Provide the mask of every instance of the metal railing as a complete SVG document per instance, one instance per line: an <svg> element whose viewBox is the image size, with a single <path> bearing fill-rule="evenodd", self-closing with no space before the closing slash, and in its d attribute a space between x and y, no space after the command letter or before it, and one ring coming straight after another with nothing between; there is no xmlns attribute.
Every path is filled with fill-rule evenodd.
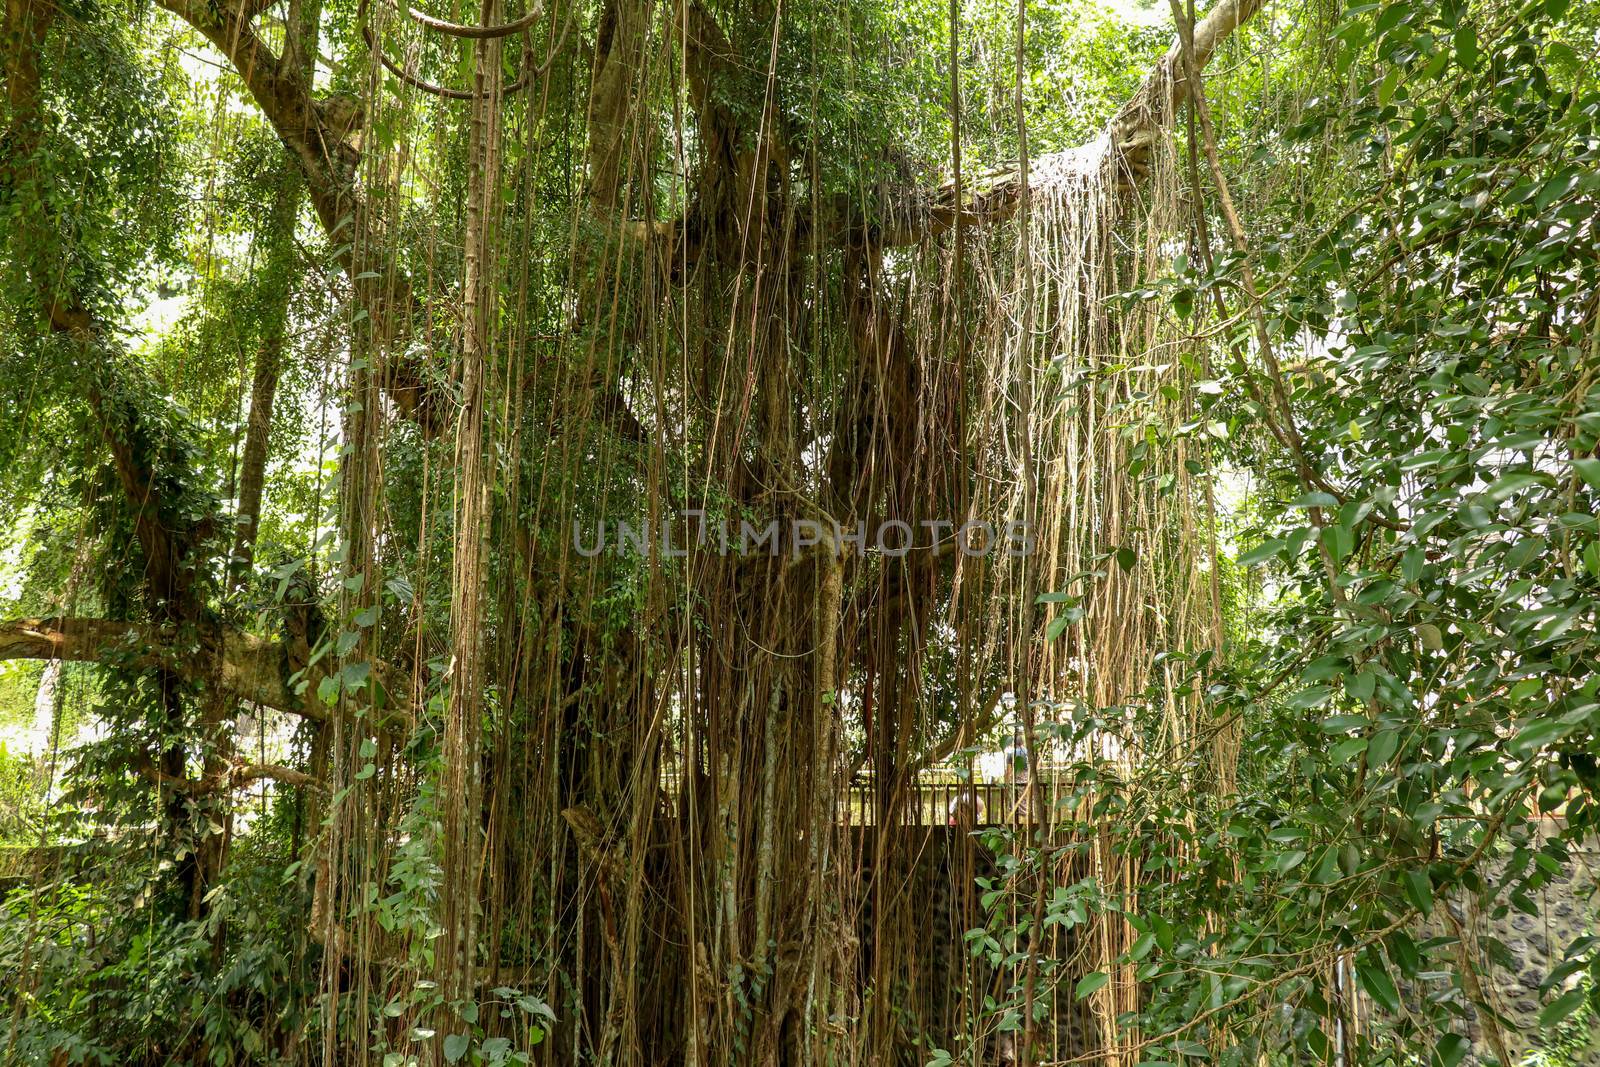
<svg viewBox="0 0 1600 1067"><path fill-rule="evenodd" d="M1026 782L998 782L920 781L902 791L899 797L883 798L874 782L854 782L838 801L838 822L850 826L876 826L888 811L890 824L908 826L978 826L1015 824L1026 820L1030 809L1038 813L1046 810L1051 790L1047 782L1036 783L1030 793Z"/></svg>
<svg viewBox="0 0 1600 1067"><path fill-rule="evenodd" d="M870 772L857 777L835 801L837 824L854 827L879 825L885 812L893 811L888 821L893 825L927 827L1005 825L1017 825L1027 820L1029 811L1041 814L1047 810L1055 791L1048 767L1030 792L1026 781L963 782L952 769L936 768L924 773L913 785L902 787L899 797L880 797L878 784ZM682 796L680 775L670 770L661 775L661 795L670 816L676 816Z"/></svg>

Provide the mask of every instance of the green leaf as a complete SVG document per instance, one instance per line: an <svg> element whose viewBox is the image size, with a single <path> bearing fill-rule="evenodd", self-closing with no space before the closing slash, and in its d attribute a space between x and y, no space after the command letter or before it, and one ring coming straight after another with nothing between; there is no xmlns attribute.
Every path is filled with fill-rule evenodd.
<svg viewBox="0 0 1600 1067"><path fill-rule="evenodd" d="M1503 501L1521 490L1540 483L1538 476L1525 472L1512 472L1500 476L1490 485L1485 494L1488 499L1495 502Z"/></svg>
<svg viewBox="0 0 1600 1067"><path fill-rule="evenodd" d="M1457 27L1454 34L1454 50L1457 63L1463 70L1474 73L1476 72L1478 50L1475 29L1470 22L1464 20Z"/></svg>
<svg viewBox="0 0 1600 1067"><path fill-rule="evenodd" d="M1356 968L1362 988L1387 1011L1398 1014L1401 1007L1399 995L1395 984L1382 963L1369 957L1358 962Z"/></svg>
<svg viewBox="0 0 1600 1067"><path fill-rule="evenodd" d="M1426 916L1432 913L1434 900L1431 879L1426 870L1414 870L1403 871L1402 880L1407 898L1420 914Z"/></svg>
<svg viewBox="0 0 1600 1067"><path fill-rule="evenodd" d="M1593 489L1600 490L1600 458L1586 458L1573 461L1572 465L1575 472Z"/></svg>
<svg viewBox="0 0 1600 1067"><path fill-rule="evenodd" d="M1579 987L1569 990L1543 1008L1538 1015L1539 1026L1544 1029L1551 1029L1568 1017L1586 1000L1587 992L1584 988Z"/></svg>
<svg viewBox="0 0 1600 1067"><path fill-rule="evenodd" d="M1280 874L1288 874L1302 863L1307 857L1307 853L1301 849L1281 854L1278 858L1276 864L1277 869Z"/></svg>
<svg viewBox="0 0 1600 1067"><path fill-rule="evenodd" d="M1414 547L1408 550L1402 558L1401 565L1402 578L1409 584L1415 584L1422 575L1426 562L1426 557L1423 549Z"/></svg>
<svg viewBox="0 0 1600 1067"><path fill-rule="evenodd" d="M1380 105L1387 105L1392 98L1394 90L1398 84L1401 72L1400 67L1396 66L1389 69L1382 80L1377 91L1377 97Z"/></svg>
<svg viewBox="0 0 1600 1067"><path fill-rule="evenodd" d="M1511 750L1522 755L1530 754L1571 731L1573 725L1554 718L1535 718L1521 727L1510 745Z"/></svg>
<svg viewBox="0 0 1600 1067"><path fill-rule="evenodd" d="M552 1022L556 1021L555 1013L548 1004L541 999L531 995L524 995L517 998L517 1006L524 1011L547 1019Z"/></svg>
<svg viewBox="0 0 1600 1067"><path fill-rule="evenodd" d="M1376 22L1373 32L1374 37L1381 36L1398 25L1410 13L1410 6L1405 3L1391 3L1385 7Z"/></svg>
<svg viewBox="0 0 1600 1067"><path fill-rule="evenodd" d="M1535 211L1543 212L1554 203L1568 195L1578 183L1578 174L1574 171L1566 171L1550 179L1541 189L1535 201Z"/></svg>
<svg viewBox="0 0 1600 1067"><path fill-rule="evenodd" d="M1075 988L1075 999L1080 1000L1085 999L1107 984L1110 979L1109 973L1096 971L1088 974L1078 981Z"/></svg>
<svg viewBox="0 0 1600 1067"><path fill-rule="evenodd" d="M1386 766L1399 748L1400 739L1397 730L1381 730L1372 737L1368 750L1368 765L1375 768Z"/></svg>
<svg viewBox="0 0 1600 1067"><path fill-rule="evenodd" d="M1335 745L1329 755L1334 764L1343 764L1367 749L1368 741L1365 737L1357 737L1344 740Z"/></svg>
<svg viewBox="0 0 1600 1067"><path fill-rule="evenodd" d="M339 677L335 675L323 677L318 685L317 693L318 697L324 704L331 705L337 701L340 687Z"/></svg>
<svg viewBox="0 0 1600 1067"><path fill-rule="evenodd" d="M1242 566L1253 566L1275 557L1287 543L1284 539L1276 538L1268 540L1239 556L1238 563Z"/></svg>
<svg viewBox="0 0 1600 1067"><path fill-rule="evenodd" d="M1160 915L1152 914L1149 917L1151 925L1156 935L1158 944L1163 951L1171 951L1175 943L1175 931L1171 924Z"/></svg>
<svg viewBox="0 0 1600 1067"><path fill-rule="evenodd" d="M1415 943L1404 930L1395 930L1384 940L1390 958L1405 976L1415 978L1420 971L1422 960Z"/></svg>
<svg viewBox="0 0 1600 1067"><path fill-rule="evenodd" d="M371 661L361 661L347 664L343 669L341 675L342 684L345 690L353 692L360 690L370 676L371 670Z"/></svg>
<svg viewBox="0 0 1600 1067"><path fill-rule="evenodd" d="M1514 703L1519 703L1541 692L1544 687L1545 683L1541 678L1531 677L1519 681L1511 689L1507 698Z"/></svg>
<svg viewBox="0 0 1600 1067"><path fill-rule="evenodd" d="M1438 1067L1457 1067L1465 1057L1471 1047L1469 1040L1461 1035L1451 1033L1442 1036L1435 1047L1434 1059Z"/></svg>
<svg viewBox="0 0 1600 1067"><path fill-rule="evenodd" d="M1321 722L1321 731L1330 734L1344 733L1367 726L1368 721L1365 716L1349 714L1332 715Z"/></svg>
<svg viewBox="0 0 1600 1067"><path fill-rule="evenodd" d="M1331 692L1330 686L1318 685L1301 690L1290 697L1288 702L1290 706L1302 710L1321 705L1326 702Z"/></svg>
<svg viewBox="0 0 1600 1067"><path fill-rule="evenodd" d="M443 1053L447 1063L455 1063L460 1061L466 1054L470 1045L470 1037L465 1034L452 1034L445 1037L443 1043Z"/></svg>

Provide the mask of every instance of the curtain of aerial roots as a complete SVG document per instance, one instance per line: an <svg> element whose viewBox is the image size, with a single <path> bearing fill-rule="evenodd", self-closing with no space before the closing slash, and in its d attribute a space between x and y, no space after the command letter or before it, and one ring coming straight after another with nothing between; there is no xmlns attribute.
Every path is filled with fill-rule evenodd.
<svg viewBox="0 0 1600 1067"><path fill-rule="evenodd" d="M1172 257L1182 222L1179 189L1165 132L1157 130L1142 180L1132 185L1105 140L1032 161L1028 207L1019 224L1031 227L1026 243L1011 229L993 231L967 252L978 274L968 300L976 308L973 403L968 441L978 472L972 514L1016 519L1025 513L1022 435L1030 434L1037 499L1035 553L1025 559L990 557L990 574L966 574L963 581L986 580L984 599L958 602L960 625L974 631L968 655L1029 673L1039 722L1063 721L1074 707L1129 709L1111 716L1113 726L1074 752L1039 741L1045 759L1109 761L1131 781L1143 763L1183 748L1196 736L1193 704L1171 696L1150 705L1149 684L1176 680L1150 674L1161 650L1201 650L1214 642L1216 608L1209 591L1210 529L1193 515L1197 496L1182 443L1171 439L1191 403L1178 351L1184 336L1158 304L1120 308L1112 298L1149 280ZM1099 919L1036 946L1065 965L1048 991L1054 1021L1035 1037L1035 1057L1071 1058L1095 1052L1105 1064L1136 1063L1136 1034L1115 1031L1114 1018L1138 1006L1132 969L1114 963L1135 938L1121 920ZM1083 829L1097 795L1090 793L1077 811L1038 803L1026 812L1034 840L1061 844L1071 835L1087 837L1090 847L1037 872L1044 884L1066 885L1087 876L1135 909L1141 872L1107 834ZM1025 635L1004 628L1028 591L1049 593ZM1092 970L1109 971L1115 979L1090 996L1087 1019L1071 990L1077 978ZM1023 885L1012 902L1009 922L1028 918L1034 885ZM1022 987L1023 973L982 976L991 992ZM1043 775L1048 797L1071 794L1071 778ZM985 1043L983 1027L967 1018L961 1031L970 1043ZM1056 633L1052 619L1081 612L1081 618ZM1023 691L1014 673L1000 676L1008 688Z"/></svg>
<svg viewBox="0 0 1600 1067"><path fill-rule="evenodd" d="M1152 660L1163 649L1194 649L1211 637L1200 560L1208 558L1195 541L1188 471L1164 439L1180 418L1185 386L1172 330L1154 305L1112 314L1108 301L1160 270L1177 222L1176 184L1165 136L1157 134L1147 179L1120 200L1115 190L1115 165L1103 142L1037 162L1031 246L1042 278L1032 356L1044 374L1031 413L1040 483L1039 527L1041 588L1074 598L1047 606L1045 619L1080 607L1084 615L1038 651L1039 692L1060 702L1058 714L1076 701L1093 708L1142 706L1076 756L1111 760L1136 773L1153 716L1162 721L1160 740L1181 741L1190 734L1186 708L1144 707ZM1134 1034L1117 1032L1112 1020L1138 1005L1131 969L1114 962L1133 942L1132 930L1118 918L1098 918L1056 953L1076 956L1056 1003L1070 1004L1071 981L1090 970L1108 971L1115 979L1090 997L1095 1026L1085 1028L1088 1045L1105 1053L1104 1064L1135 1063ZM1137 907L1137 861L1119 855L1109 835L1089 829L1092 848L1075 861L1081 869L1055 871L1058 883L1090 874L1105 891ZM1088 794L1080 811L1051 813L1044 818L1076 817L1081 827L1098 795ZM1148 443L1142 472L1133 450Z"/></svg>
<svg viewBox="0 0 1600 1067"><path fill-rule="evenodd" d="M420 303L420 335L401 341L354 314L341 504L343 663L384 661L410 670L345 692L315 751L334 787L316 854L316 931L325 948L322 1056L327 1063L390 1048L436 1054L434 1038L468 1028L527 1042L528 1018L500 1013L507 987L537 994L557 1015L541 1047L548 1063L882 1064L925 1061L928 1043L998 1057L1005 1042L983 1004L1022 987L1022 968L991 972L961 950L960 932L983 921L970 887L983 861L969 836L913 831L917 769L994 724L1001 693L1034 693L1045 722L1074 700L1099 707L1143 700L1155 651L1203 645L1213 633L1188 470L1164 447L1133 473L1133 447L1181 420L1186 402L1173 328L1150 309L1112 315L1108 296L1132 288L1158 264L1178 216L1171 166L1158 135L1149 179L1130 200L1103 145L1034 161L1027 264L1017 262L1017 225L971 226L959 279L948 239L889 254L863 241L820 247L768 101L754 118L718 103L716 25L660 26L641 5L612 6L577 98L590 133L577 190L572 159L546 159L545 85L493 104L500 62L479 42L477 99L448 102L407 92L380 105L418 147L366 153L364 208L352 228L374 264L393 263L401 191L450 202L438 162L466 126L469 174L460 231L429 239L412 279L460 279L458 298ZM1121 924L1100 923L1034 946L1069 962L1043 989L1061 1020L1038 1038L1041 1054L1118 1053L1109 1020L1136 1003L1127 973L1097 992L1084 1019L1063 976L1107 968L1131 940ZM443 441L386 441L374 371L400 347L455 352L455 423ZM1037 493L1034 575L1002 551L971 557L926 523L1021 520L1024 435L1031 435ZM1092 848L1017 885L1015 918L1036 886L1090 876L1131 900L1141 873L1096 835ZM1087 754L1132 765L1192 734L1191 709L1176 703L1145 709L1126 743L1105 737ZM400 453L423 502L412 545L388 527L380 459ZM862 554L827 532L896 522L918 534L909 555ZM1040 635L1066 603L1049 602L1018 632L1024 588L1077 596L1084 615L1048 644ZM682 88L694 152L641 101L658 85ZM778 553L719 551L717 529L779 522ZM624 221L682 214L681 242L649 240ZM650 169L679 151L670 172L688 175L664 205ZM450 632L427 632L420 605L448 597ZM695 545L700 527L683 509L705 508L710 541L678 557L660 544ZM1035 804L1026 816L1059 841L1061 813ZM817 544L794 551L792 521L816 522ZM647 537L621 540L622 521Z"/></svg>
<svg viewBox="0 0 1600 1067"><path fill-rule="evenodd" d="M357 277L349 317L349 366L343 413L338 537L339 617L329 620L338 706L312 742L312 760L325 769L332 793L313 850L316 888L312 930L323 945L320 1055L306 1054L321 1063L382 1058L391 1048L429 1063L441 1060L445 1035L471 1032L481 986L480 886L485 846L481 730L489 713L492 570L488 550L494 481L492 458L504 413L488 410L496 362L496 274L500 220L501 36L475 39L469 99L427 110L424 95L390 82L385 94L375 55L361 104L419 139L429 136L419 117L432 117L439 139L465 134L467 152L464 207L460 234L428 237L424 264L402 263L395 239L407 195L439 196L440 174L420 174L411 150L364 152L360 203L351 204L338 236L348 236L354 262L371 265ZM384 366L428 348L454 352L451 431L422 456L417 544L398 546L385 508L388 411L380 386ZM448 594L449 630L435 634L424 627L420 607L429 588ZM460 279L460 297L438 308L421 281L437 270ZM483 25L496 23L499 0L482 0ZM380 622L399 616L405 629L386 632ZM445 665L443 684L427 684L438 663ZM409 668L378 674L379 662ZM378 635L397 632L404 637L386 644Z"/></svg>

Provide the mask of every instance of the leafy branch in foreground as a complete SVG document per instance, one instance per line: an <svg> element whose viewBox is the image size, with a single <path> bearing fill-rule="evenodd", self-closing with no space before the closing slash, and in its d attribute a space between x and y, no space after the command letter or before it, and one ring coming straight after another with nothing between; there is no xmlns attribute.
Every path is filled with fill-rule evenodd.
<svg viewBox="0 0 1600 1067"><path fill-rule="evenodd" d="M1034 881L1088 841L1109 839L1132 878L1101 862L1093 906L1060 920L1090 929L1126 921L1136 940L1117 960L1148 995L1120 1020L1145 1063L1277 1061L1459 1064L1476 1033L1503 1064L1516 1049L1491 995L1493 963L1472 951L1462 915L1536 911L1536 897L1600 825L1600 618L1600 259L1600 93L1582 72L1595 28L1592 11L1568 17L1560 3L1478 11L1404 4L1351 9L1335 32L1337 67L1372 72L1354 99L1312 101L1292 128L1274 131L1281 158L1341 157L1358 183L1268 182L1244 225L1219 185L1225 227L1198 227L1160 292L1197 337L1216 338L1226 357L1213 382L1201 382L1198 421L1270 474L1252 487L1259 520L1239 557L1280 591L1265 633L1241 648L1172 657L1218 730L1243 720L1237 794L1195 792L1210 755L1203 744L1163 750L1141 705L1107 709L1065 727L1062 745L1086 753L1109 733L1124 747L1162 750L1127 781L1121 763L1086 758L1064 774L1075 790L1043 838L995 842L1014 861L1007 885L1025 899L990 916L1026 952ZM1553 1030L1589 1004L1574 976L1600 971L1600 942L1583 937L1554 948L1541 1024ZM1192 158L1217 157L1209 120L1190 125ZM1086 997L1118 971L1077 982Z"/></svg>

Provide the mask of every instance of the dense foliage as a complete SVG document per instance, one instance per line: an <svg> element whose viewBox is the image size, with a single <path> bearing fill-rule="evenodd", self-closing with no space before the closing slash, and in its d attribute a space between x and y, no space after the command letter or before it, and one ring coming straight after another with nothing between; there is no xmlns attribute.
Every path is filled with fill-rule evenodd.
<svg viewBox="0 0 1600 1067"><path fill-rule="evenodd" d="M1185 59L1209 11L1038 2L462 4L445 11L341 0L6 3L0 125L0 969L6 1063L797 1063L1418 1064L1587 1062L1600 1009L1600 939L1555 946L1534 1033L1505 1018L1494 988L1516 949L1475 930L1508 913L1530 914L1600 829L1600 84L1600 7L1589 1L1216 5L1239 21ZM905 523L1021 516L1046 532L1040 564L986 560L937 544L904 560L839 547L735 559L625 542L589 559L581 540L623 520L693 540L684 509L708 522ZM977 825L925 812L921 785L960 789L983 752L1007 744L1054 756L1022 803ZM930 901L925 864L939 849L955 902Z"/></svg>
<svg viewBox="0 0 1600 1067"><path fill-rule="evenodd" d="M1129 954L1153 993L1136 1022L1155 1040L1146 1056L1175 1061L1227 1033L1244 1036L1225 1059L1244 1063L1276 1045L1331 1059L1356 1017L1325 979L1339 965L1383 1014L1343 1050L1357 1062L1459 1062L1495 1008L1465 969L1480 967L1485 990L1508 947L1490 943L1482 961L1462 963L1449 921L1422 924L1445 896L1535 915L1538 894L1594 833L1599 678L1593 637L1600 566L1596 266L1600 98L1585 68L1596 32L1592 15L1538 2L1484 21L1466 11L1396 4L1350 11L1333 33L1332 63L1360 78L1350 92L1310 100L1294 126L1274 131L1268 158L1320 161L1296 182L1268 179L1250 216L1251 244L1245 255L1183 255L1162 293L1197 331L1216 330L1228 352L1197 413L1228 461L1250 464L1256 521L1243 531L1242 564L1266 569L1273 598L1249 644L1192 658L1188 685L1202 689L1215 724L1242 723L1238 795L1197 810L1192 787L1201 753L1178 753L1129 782L1100 766L1084 768L1101 819L1157 883L1134 899L1091 898L1091 906L1126 908L1141 936ZM1580 1017L1597 963L1595 940L1561 946L1541 1024ZM1261 358L1241 282L1249 259L1278 366Z"/></svg>

